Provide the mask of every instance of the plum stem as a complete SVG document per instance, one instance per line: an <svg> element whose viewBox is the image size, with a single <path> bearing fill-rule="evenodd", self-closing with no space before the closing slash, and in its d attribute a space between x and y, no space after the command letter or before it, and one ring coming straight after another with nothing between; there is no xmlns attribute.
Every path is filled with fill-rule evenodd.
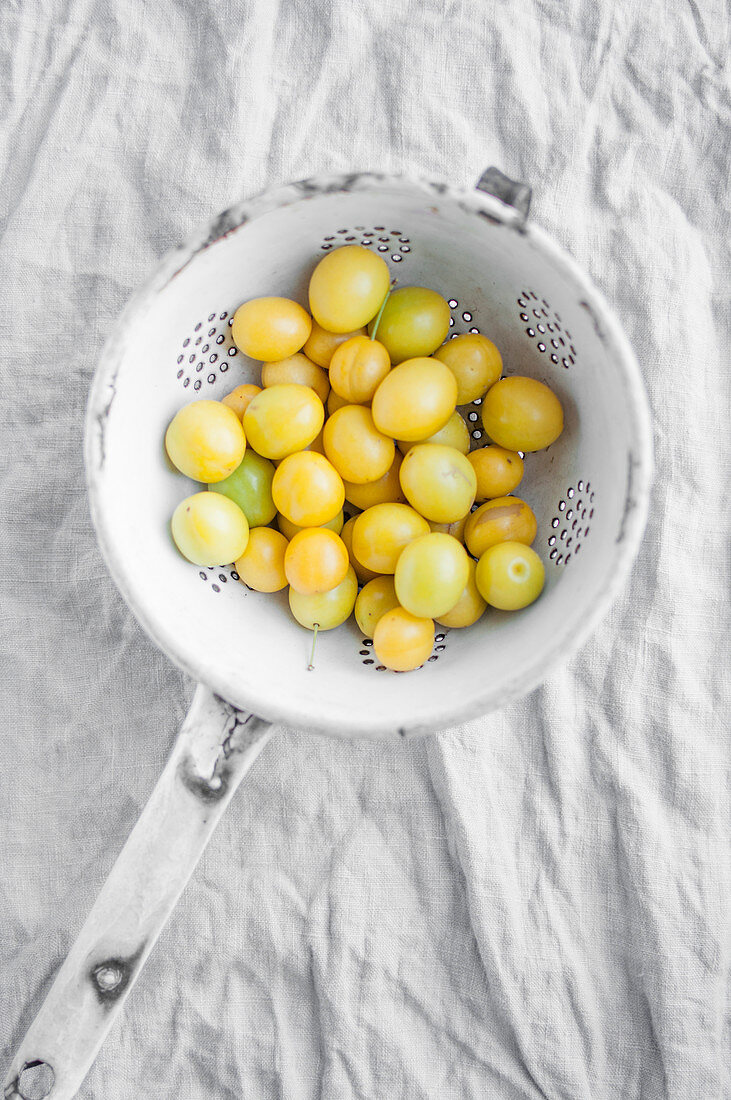
<svg viewBox="0 0 731 1100"><path fill-rule="evenodd" d="M314 670L314 659L315 649L319 625L319 623L314 623L313 639L310 657L310 662L308 665L308 671Z"/></svg>
<svg viewBox="0 0 731 1100"><path fill-rule="evenodd" d="M397 281L394 279L391 286L387 292L376 316L374 326L370 338L373 342L375 340L379 324L388 299L396 285Z"/></svg>

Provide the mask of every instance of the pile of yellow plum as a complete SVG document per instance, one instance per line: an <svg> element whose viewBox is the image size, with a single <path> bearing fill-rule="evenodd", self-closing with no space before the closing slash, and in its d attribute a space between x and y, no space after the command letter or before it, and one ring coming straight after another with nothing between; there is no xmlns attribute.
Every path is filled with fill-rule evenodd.
<svg viewBox="0 0 731 1100"><path fill-rule="evenodd" d="M168 427L165 442L170 460L184 474L208 488L183 500L172 515L172 535L183 556L201 566L219 566L233 562L241 580L253 590L270 593L289 587L289 605L296 621L310 630L328 630L343 624L352 612L383 666L401 672L421 667L433 650L434 620L449 628L471 626L488 606L513 611L533 603L544 586L544 566L532 547L537 521L528 503L512 495L523 477L522 453L540 450L555 442L564 427L561 403L551 389L534 379L515 375L503 378L501 353L487 337L473 333L447 339L451 312L445 298L430 288L407 286L392 290L387 263L367 248L355 245L335 249L316 265L309 284L309 314L297 301L267 296L244 302L233 316L232 337L239 350L262 363L261 385L240 385L221 401L199 400L182 407ZM470 431L456 407L482 398L482 422L490 443L470 453ZM345 502L355 514L345 522Z"/></svg>

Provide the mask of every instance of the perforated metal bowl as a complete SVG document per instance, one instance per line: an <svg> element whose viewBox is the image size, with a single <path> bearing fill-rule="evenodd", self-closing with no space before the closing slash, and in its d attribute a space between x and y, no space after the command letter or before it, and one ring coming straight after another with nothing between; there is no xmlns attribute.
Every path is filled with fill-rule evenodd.
<svg viewBox="0 0 731 1100"><path fill-rule="evenodd" d="M382 735L438 728L479 714L530 688L580 644L607 609L635 555L645 520L651 464L648 408L637 364L619 325L598 291L567 255L516 208L483 191L469 193L430 183L373 175L314 179L266 193L223 214L191 243L167 257L124 314L106 350L93 387L88 422L87 453L93 514L110 570L143 625L175 662L234 704L270 719L334 733ZM405 677L383 669L353 622L320 638L316 672L307 671L308 634L290 619L285 594L274 597L247 591L230 569L196 569L183 560L170 542L167 521L177 503L195 487L167 465L161 443L165 427L182 403L197 397L219 398L240 382L258 380L260 367L237 352L230 335L233 311L246 298L268 294L288 295L306 304L309 275L321 255L344 243L358 243L382 253L400 283L433 286L450 300L453 334L475 330L489 335L502 352L506 374L527 374L546 382L558 393L566 413L565 431L546 452L528 455L521 492L539 518L535 547L547 563L547 587L537 603L518 615L490 611L469 630L440 632L425 667ZM476 446L482 443L478 402L465 410ZM494 172L485 185L511 199L516 193Z"/></svg>

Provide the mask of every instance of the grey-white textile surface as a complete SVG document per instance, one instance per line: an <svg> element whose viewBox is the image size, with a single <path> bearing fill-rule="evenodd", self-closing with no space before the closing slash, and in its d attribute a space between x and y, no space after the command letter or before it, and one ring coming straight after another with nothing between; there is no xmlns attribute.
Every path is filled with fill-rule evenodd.
<svg viewBox="0 0 731 1100"><path fill-rule="evenodd" d="M106 573L89 519L82 466L82 426L88 386L109 325L160 255L210 215L265 186L329 170L385 168L471 185L489 163L534 186L533 217L570 250L612 301L638 354L652 401L657 469L649 527L631 581L597 635L541 688L503 711L414 744L347 743L291 730L269 746L229 810L79 1095L88 1100L246 1098L408 1100L426 1098L713 1100L731 1095L728 1022L729 910L728 420L729 416L729 16L722 0L567 0L388 0L5 0L0 9L0 378L2 385L0 715L0 1047L5 1067L160 773L194 687L145 637Z"/></svg>

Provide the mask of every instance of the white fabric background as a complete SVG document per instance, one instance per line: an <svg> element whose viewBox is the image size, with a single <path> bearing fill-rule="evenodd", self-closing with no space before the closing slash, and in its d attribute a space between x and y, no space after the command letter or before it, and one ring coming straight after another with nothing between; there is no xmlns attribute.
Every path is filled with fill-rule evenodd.
<svg viewBox="0 0 731 1100"><path fill-rule="evenodd" d="M108 326L159 255L209 215L264 186L324 171L381 167L470 185L490 163L534 185L533 217L567 246L612 300L638 353L653 404L657 470L649 527L632 581L595 638L542 688L501 713L414 745L342 744L293 731L268 748L220 828L80 1094L84 1098L449 1098L661 1098L712 1100L729 1095L729 754L728 577L729 22L722 0L600 0L423 0L250 0L5 0L0 11L0 359L2 447L0 478L0 832L0 1045L5 1066L156 780L193 688L147 640L110 581L95 544L82 478L82 424L88 385Z"/></svg>

